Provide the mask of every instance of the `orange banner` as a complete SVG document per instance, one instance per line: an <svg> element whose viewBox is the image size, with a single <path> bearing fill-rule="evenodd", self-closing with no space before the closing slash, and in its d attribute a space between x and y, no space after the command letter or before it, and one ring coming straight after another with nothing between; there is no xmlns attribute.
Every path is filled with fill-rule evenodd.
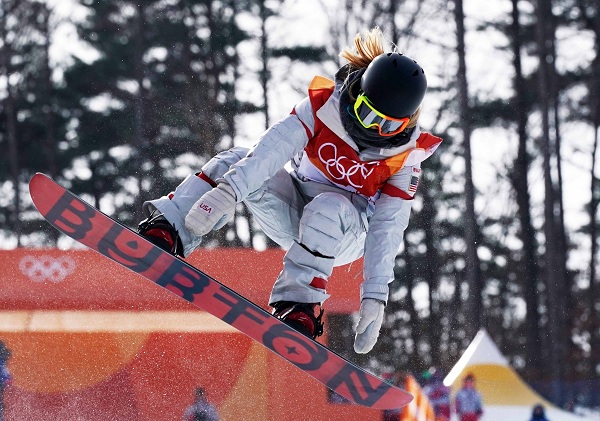
<svg viewBox="0 0 600 421"><path fill-rule="evenodd" d="M5 397L7 420L49 419L72 420L181 420L186 407L192 403L194 390L198 385L206 388L208 397L217 407L222 420L257 419L266 420L347 419L378 420L382 417L379 411L341 402L332 403L329 391L306 374L221 321L94 252L86 250L22 250L0 251L0 338L12 352L8 366L13 378ZM273 281L281 269L282 250L259 252L243 249L199 251L189 261L223 283L265 307ZM358 310L362 265L355 265L336 269L329 282L332 298L326 302L328 313L345 313Z"/></svg>
<svg viewBox="0 0 600 421"><path fill-rule="evenodd" d="M191 310L195 307L121 266L90 250L72 250L64 251L53 249L40 250L20 249L0 252L0 309L40 309L133 310ZM266 307L272 285L282 268L283 250L271 249L261 252L245 249L203 249L193 254L187 261L257 304ZM327 302L327 309L336 312L346 313L357 311L359 306L359 288L362 272L362 261L336 269L328 282L328 292L333 296Z"/></svg>

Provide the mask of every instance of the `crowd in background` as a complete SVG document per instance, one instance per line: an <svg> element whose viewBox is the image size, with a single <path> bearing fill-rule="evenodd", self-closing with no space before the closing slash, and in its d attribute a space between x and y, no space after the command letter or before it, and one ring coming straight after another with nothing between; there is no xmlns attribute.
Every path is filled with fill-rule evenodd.
<svg viewBox="0 0 600 421"><path fill-rule="evenodd" d="M433 367L423 374L423 388L433 407L436 417L436 421L450 421L452 409L456 412L460 421L478 421L483 413L483 404L481 395L476 388L474 375L469 373L464 377L461 389L452 398L450 387L444 385L442 374Z"/></svg>
<svg viewBox="0 0 600 421"><path fill-rule="evenodd" d="M451 388L443 384L443 377L440 371L434 368L431 368L421 375L421 382L423 389L429 400L434 410L436 421L450 421L453 410L456 414L459 421L479 421L484 413L483 401L481 394L477 391L476 384L476 378L472 373L468 373L463 379L463 385L452 398ZM549 421L545 414L545 409L541 404L537 404L532 409L532 414L529 421Z"/></svg>

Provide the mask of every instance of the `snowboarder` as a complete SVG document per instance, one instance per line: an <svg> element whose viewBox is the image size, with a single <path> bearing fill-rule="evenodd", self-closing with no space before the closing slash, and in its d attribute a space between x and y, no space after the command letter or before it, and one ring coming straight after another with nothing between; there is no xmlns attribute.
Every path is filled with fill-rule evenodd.
<svg viewBox="0 0 600 421"><path fill-rule="evenodd" d="M305 335L315 338L323 333L321 304L327 299L327 280L335 266L344 265L364 256L364 277L360 293L361 304L354 345L356 353L368 353L377 341L388 296L388 283L392 281L395 257L400 247L421 173L421 162L431 155L441 142L439 138L420 130L418 121L427 85L425 73L416 61L396 51L385 52L383 36L378 27L364 34L356 34L353 48L345 48L339 55L349 62L338 70L333 81L317 75L310 84L307 97L296 105L290 114L269 128L252 148L234 147L215 156L196 174L190 175L169 195L144 203L145 220L140 223L139 233L155 244L172 253L185 257L198 247L204 234L222 227L232 218L237 203L244 202L264 232L284 249L283 269L274 284L269 301L274 315ZM291 170L283 168L291 162Z"/></svg>

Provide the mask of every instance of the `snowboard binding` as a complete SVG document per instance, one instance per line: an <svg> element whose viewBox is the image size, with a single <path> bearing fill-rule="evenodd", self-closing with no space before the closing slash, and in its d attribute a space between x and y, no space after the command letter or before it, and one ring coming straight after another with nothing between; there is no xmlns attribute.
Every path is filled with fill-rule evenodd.
<svg viewBox="0 0 600 421"><path fill-rule="evenodd" d="M183 257L183 246L177 232L173 226L163 215L155 210L150 216L139 223L138 228L138 233L153 244L173 255Z"/></svg>
<svg viewBox="0 0 600 421"><path fill-rule="evenodd" d="M287 301L280 301L272 305L274 309L272 314L289 326L308 337L315 339L323 334L323 329L324 325L322 321L324 311L317 303L299 303ZM318 315L314 315L318 312Z"/></svg>

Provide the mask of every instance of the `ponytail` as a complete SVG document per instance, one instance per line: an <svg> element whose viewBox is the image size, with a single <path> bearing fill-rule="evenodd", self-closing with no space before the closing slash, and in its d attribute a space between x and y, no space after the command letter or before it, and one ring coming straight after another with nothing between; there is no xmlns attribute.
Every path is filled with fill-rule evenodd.
<svg viewBox="0 0 600 421"><path fill-rule="evenodd" d="M384 53L384 45L383 34L379 27L375 27L362 35L358 32L354 38L354 48L346 47L340 52L339 56L347 60L350 67L354 70L358 70L367 67L374 58Z"/></svg>

